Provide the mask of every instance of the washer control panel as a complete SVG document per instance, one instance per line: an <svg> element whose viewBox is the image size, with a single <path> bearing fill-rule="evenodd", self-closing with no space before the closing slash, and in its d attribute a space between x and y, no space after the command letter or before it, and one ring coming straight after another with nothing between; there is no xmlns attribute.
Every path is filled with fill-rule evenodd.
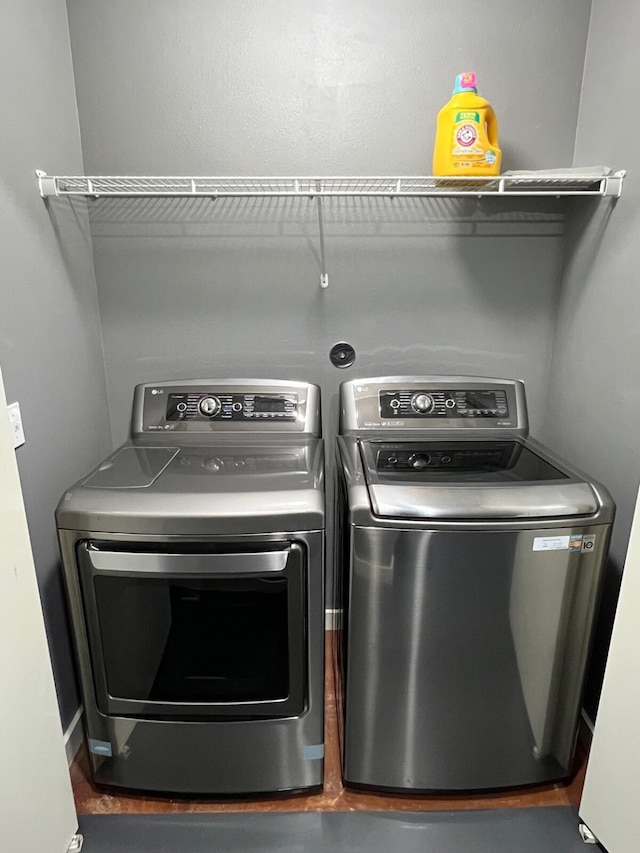
<svg viewBox="0 0 640 853"><path fill-rule="evenodd" d="M528 435L528 421L524 385L518 380L472 376L425 375L421 376L394 376L357 379L342 383L340 391L341 413L340 432L344 434L363 431L380 430L397 433L407 432L455 434L491 435L498 438L513 433L523 436Z"/></svg>
<svg viewBox="0 0 640 853"><path fill-rule="evenodd" d="M395 389L379 390L379 405L381 418L508 418L509 414L509 406L506 391L501 389L464 389L460 390L450 389L435 390L431 389Z"/></svg>
<svg viewBox="0 0 640 853"><path fill-rule="evenodd" d="M452 442L448 444L381 445L376 454L376 468L380 471L413 471L418 472L428 469L447 469L482 470L488 467L501 468L507 467L512 456L520 447L512 442L492 442L491 444L478 442L472 445L464 443L458 445Z"/></svg>
<svg viewBox="0 0 640 853"><path fill-rule="evenodd" d="M166 422L197 420L210 421L214 419L233 421L260 420L265 421L295 421L297 417L298 398L296 394L269 394L211 393L207 391L185 391L166 394Z"/></svg>

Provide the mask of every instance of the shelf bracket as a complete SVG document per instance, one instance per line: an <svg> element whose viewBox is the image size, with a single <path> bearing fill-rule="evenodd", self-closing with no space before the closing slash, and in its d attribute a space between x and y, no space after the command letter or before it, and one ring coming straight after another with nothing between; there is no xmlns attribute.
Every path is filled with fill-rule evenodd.
<svg viewBox="0 0 640 853"><path fill-rule="evenodd" d="M36 170L36 175L38 179L39 190L42 198L45 198L49 196L57 196L58 194L56 178L48 176L47 173L41 170Z"/></svg>
<svg viewBox="0 0 640 853"><path fill-rule="evenodd" d="M316 197L319 233L320 265L321 270L320 281L320 287L325 290L328 286L328 274L326 270L326 257L324 232L323 213L321 193L321 182L316 180Z"/></svg>
<svg viewBox="0 0 640 853"><path fill-rule="evenodd" d="M605 195L611 195L616 198L620 198L622 193L622 187L624 178L626 175L626 170L620 170L606 178L606 184Z"/></svg>

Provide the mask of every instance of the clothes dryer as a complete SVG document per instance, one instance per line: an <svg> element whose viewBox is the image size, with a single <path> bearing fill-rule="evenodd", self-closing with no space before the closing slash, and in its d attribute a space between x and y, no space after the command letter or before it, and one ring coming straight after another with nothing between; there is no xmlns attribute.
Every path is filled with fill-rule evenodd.
<svg viewBox="0 0 640 853"><path fill-rule="evenodd" d="M314 385L284 381L216 379L146 383L135 388L131 439L63 495L56 516L78 661L92 770L96 784L165 793L212 795L249 795L319 790L323 777L324 614L323 571L325 512L319 389Z"/></svg>

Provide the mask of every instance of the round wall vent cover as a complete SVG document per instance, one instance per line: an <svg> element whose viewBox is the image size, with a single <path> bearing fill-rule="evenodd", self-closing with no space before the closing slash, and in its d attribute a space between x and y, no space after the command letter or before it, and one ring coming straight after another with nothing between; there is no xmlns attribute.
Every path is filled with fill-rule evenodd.
<svg viewBox="0 0 640 853"><path fill-rule="evenodd" d="M354 364L356 357L355 349L348 342L338 342L331 349L329 355L330 360L333 365L338 368L347 368Z"/></svg>

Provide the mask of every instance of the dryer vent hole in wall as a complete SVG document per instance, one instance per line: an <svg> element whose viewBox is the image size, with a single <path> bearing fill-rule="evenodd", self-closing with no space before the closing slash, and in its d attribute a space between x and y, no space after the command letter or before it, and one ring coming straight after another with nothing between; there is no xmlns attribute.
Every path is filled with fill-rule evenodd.
<svg viewBox="0 0 640 853"><path fill-rule="evenodd" d="M356 353L353 346L346 342L338 342L331 349L329 355L330 360L333 365L338 368L346 368L351 366L355 363L356 357Z"/></svg>

